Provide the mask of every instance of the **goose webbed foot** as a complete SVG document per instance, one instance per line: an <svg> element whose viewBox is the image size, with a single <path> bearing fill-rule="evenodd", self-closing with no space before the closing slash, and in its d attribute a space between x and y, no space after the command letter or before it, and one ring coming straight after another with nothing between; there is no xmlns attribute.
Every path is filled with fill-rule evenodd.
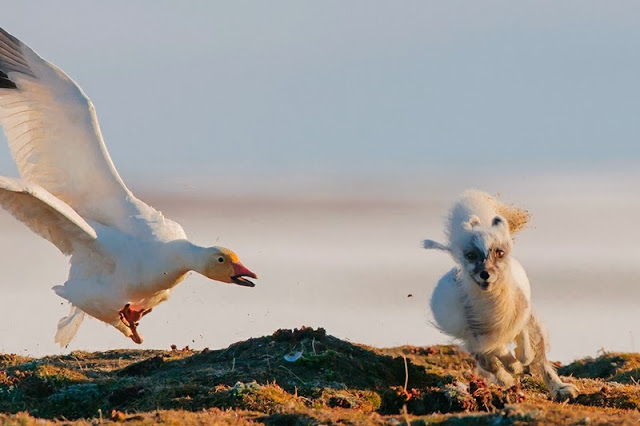
<svg viewBox="0 0 640 426"><path fill-rule="evenodd" d="M152 308L146 309L141 309L137 310L131 309L131 304L127 303L119 312L120 319L124 325L128 327L132 333L131 338L136 344L141 344L143 340L139 333L137 331L137 327L141 318L147 314L152 311Z"/></svg>

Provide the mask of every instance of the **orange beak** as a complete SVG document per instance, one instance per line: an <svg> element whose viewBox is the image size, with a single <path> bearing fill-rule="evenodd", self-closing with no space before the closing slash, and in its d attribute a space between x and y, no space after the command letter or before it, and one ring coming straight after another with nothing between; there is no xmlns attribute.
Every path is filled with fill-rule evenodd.
<svg viewBox="0 0 640 426"><path fill-rule="evenodd" d="M256 274L251 271L239 262L232 263L233 271L233 276L231 276L232 282L238 285L250 287L254 287L255 285L254 283L244 277L248 277L256 279L258 278Z"/></svg>

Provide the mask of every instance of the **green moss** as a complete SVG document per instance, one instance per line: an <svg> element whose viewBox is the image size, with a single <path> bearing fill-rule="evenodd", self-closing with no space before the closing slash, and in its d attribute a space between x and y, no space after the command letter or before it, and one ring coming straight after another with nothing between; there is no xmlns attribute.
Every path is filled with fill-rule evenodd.
<svg viewBox="0 0 640 426"><path fill-rule="evenodd" d="M213 394L211 400L217 407L224 408L233 408L260 412L269 414L286 412L305 407L303 400L299 397L290 394L276 384L263 386L255 382L247 383L238 382L233 387L226 389L219 389Z"/></svg>
<svg viewBox="0 0 640 426"><path fill-rule="evenodd" d="M629 385L612 382L600 383L596 382L595 386L578 396L576 403L590 406L614 408L625 409L640 409L640 388L636 385Z"/></svg>
<svg viewBox="0 0 640 426"><path fill-rule="evenodd" d="M379 410L382 401L381 397L377 392L356 390L352 389L338 390L329 388L322 391L320 395L314 399L317 407L336 407L360 410L364 412L369 412Z"/></svg>
<svg viewBox="0 0 640 426"><path fill-rule="evenodd" d="M640 354L606 353L596 358L587 358L579 360L558 369L559 373L566 376L571 376L579 378L589 378L594 379L598 378L608 380L628 371L640 368Z"/></svg>
<svg viewBox="0 0 640 426"><path fill-rule="evenodd" d="M608 381L621 383L626 384L637 384L640 380L640 368L636 368L630 370L619 373L609 378Z"/></svg>

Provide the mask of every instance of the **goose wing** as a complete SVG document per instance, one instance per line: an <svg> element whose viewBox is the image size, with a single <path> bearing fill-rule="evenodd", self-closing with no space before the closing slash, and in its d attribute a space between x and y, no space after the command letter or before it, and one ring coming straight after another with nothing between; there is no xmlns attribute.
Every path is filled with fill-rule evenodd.
<svg viewBox="0 0 640 426"><path fill-rule="evenodd" d="M95 242L97 238L96 231L70 207L43 188L36 184L29 183L19 179L0 177L0 205L7 210L15 217L27 225L32 231L51 242L64 254L70 255L78 245L93 249L97 248Z"/></svg>
<svg viewBox="0 0 640 426"><path fill-rule="evenodd" d="M157 223L161 214L134 197L125 185L115 168L104 143L93 104L77 84L60 69L37 55L30 47L0 28L0 121L8 140L11 152L23 180L37 184L72 208L82 217L135 234L142 234L145 221L140 219L150 218Z"/></svg>

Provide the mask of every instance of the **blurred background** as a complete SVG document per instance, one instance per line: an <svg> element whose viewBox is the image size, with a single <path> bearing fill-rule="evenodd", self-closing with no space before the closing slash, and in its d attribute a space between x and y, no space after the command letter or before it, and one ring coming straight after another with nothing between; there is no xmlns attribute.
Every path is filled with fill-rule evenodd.
<svg viewBox="0 0 640 426"><path fill-rule="evenodd" d="M450 342L433 327L427 301L436 282L454 264L445 254L420 249L423 238L443 239L442 222L459 191L474 186L530 210L533 224L517 236L515 253L530 275L535 306L551 334L551 358L567 361L603 350L636 351L640 346L640 256L639 195L640 163L640 55L640 3L581 1L446 1L382 1L162 2L148 0L99 3L76 0L59 3L24 1L2 6L1 26L72 76L95 103L108 149L124 181L138 196L182 224L194 243L231 247L260 278L253 289L211 282L194 273L141 323L142 347L167 349L170 345L217 348L283 327L320 326L339 337L376 346L423 345ZM102 350L137 346L114 329L89 318L67 349L57 348L53 341L58 319L68 313L68 305L49 289L65 281L69 264L59 252L6 213L0 211L0 299L4 305L0 331L0 352L40 355L78 350ZM0 175L17 175L4 136L0 136Z"/></svg>

